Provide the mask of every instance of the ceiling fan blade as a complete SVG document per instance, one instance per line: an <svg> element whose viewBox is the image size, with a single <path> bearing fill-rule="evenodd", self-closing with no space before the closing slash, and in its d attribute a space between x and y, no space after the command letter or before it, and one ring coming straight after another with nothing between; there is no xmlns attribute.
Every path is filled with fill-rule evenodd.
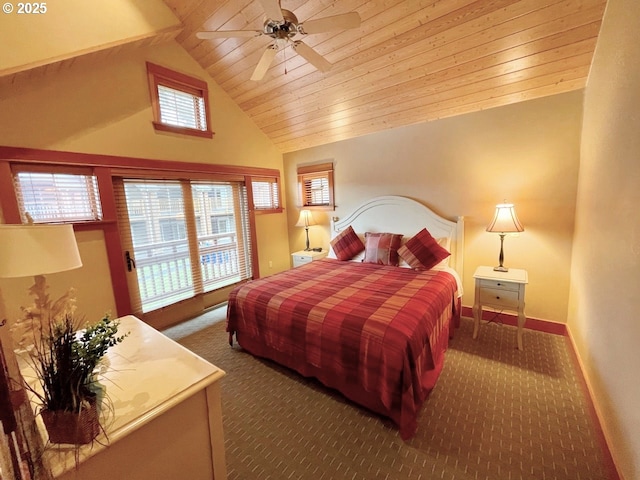
<svg viewBox="0 0 640 480"><path fill-rule="evenodd" d="M272 44L266 48L251 77L251 80L255 81L259 81L263 78L274 59L278 51L278 48L276 44Z"/></svg>
<svg viewBox="0 0 640 480"><path fill-rule="evenodd" d="M263 31L253 30L230 30L226 31L202 31L196 33L196 37L200 39L216 39L220 38L241 37L255 37L263 35Z"/></svg>
<svg viewBox="0 0 640 480"><path fill-rule="evenodd" d="M284 18L278 0L259 0L266 14L267 18L279 22L284 22Z"/></svg>
<svg viewBox="0 0 640 480"><path fill-rule="evenodd" d="M300 41L296 41L292 45L295 51L316 68L322 72L325 72L331 69L332 64L310 47L304 43Z"/></svg>
<svg viewBox="0 0 640 480"><path fill-rule="evenodd" d="M338 30L357 28L360 26L361 22L360 15L356 12L351 12L349 13L326 17L314 20L309 20L299 25L300 33L305 34L311 34L328 32Z"/></svg>

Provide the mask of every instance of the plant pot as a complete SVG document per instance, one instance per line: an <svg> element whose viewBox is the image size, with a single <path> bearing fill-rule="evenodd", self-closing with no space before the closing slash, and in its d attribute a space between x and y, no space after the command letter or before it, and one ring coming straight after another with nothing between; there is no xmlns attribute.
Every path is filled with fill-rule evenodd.
<svg viewBox="0 0 640 480"><path fill-rule="evenodd" d="M99 419L97 408L97 402L93 400L79 412L42 410L41 414L51 443L79 444L89 444L96 438L100 431Z"/></svg>

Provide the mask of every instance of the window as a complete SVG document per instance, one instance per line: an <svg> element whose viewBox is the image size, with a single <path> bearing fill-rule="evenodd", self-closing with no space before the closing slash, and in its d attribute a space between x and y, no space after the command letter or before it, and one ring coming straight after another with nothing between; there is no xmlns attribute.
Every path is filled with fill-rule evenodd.
<svg viewBox="0 0 640 480"><path fill-rule="evenodd" d="M210 138L214 135L210 128L210 120L208 98L208 86L206 82L147 62L147 67L154 119L154 127L158 130Z"/></svg>
<svg viewBox="0 0 640 480"><path fill-rule="evenodd" d="M119 220L123 227L121 232L123 243L133 261L131 265L135 268L134 278L130 278L133 309L135 313L146 313L195 296L228 286L251 277L250 229L245 186L240 182L206 182L182 180L158 180L116 179L114 183Z"/></svg>
<svg viewBox="0 0 640 480"><path fill-rule="evenodd" d="M300 202L302 207L320 207L330 209L334 209L333 174L333 164L331 163L313 165L298 167L297 171L300 190Z"/></svg>
<svg viewBox="0 0 640 480"><path fill-rule="evenodd" d="M135 263L141 311L145 312L192 297L195 291L190 270L190 258L185 226L184 204L182 194L182 188L179 182L161 181L157 182L135 181L125 181L123 187L124 198L118 198L119 202L125 202L120 208L127 208L126 217L121 211L121 218L128 219L129 228L128 232L121 232L129 241L124 243L131 244Z"/></svg>
<svg viewBox="0 0 640 480"><path fill-rule="evenodd" d="M15 188L21 217L24 224L32 220L36 223L51 223L97 221L102 219L102 213L96 177L89 170L81 169L62 169L54 172L52 167L46 168L26 167L17 169L14 173Z"/></svg>
<svg viewBox="0 0 640 480"><path fill-rule="evenodd" d="M252 195L255 211L281 211L280 199L279 192L278 177L254 177L251 179L252 191Z"/></svg>
<svg viewBox="0 0 640 480"><path fill-rule="evenodd" d="M248 215L245 186L237 183L192 182L191 187L194 209L201 214L197 228L198 257L203 291L208 292L248 278L251 274L248 261L250 257L249 244Z"/></svg>

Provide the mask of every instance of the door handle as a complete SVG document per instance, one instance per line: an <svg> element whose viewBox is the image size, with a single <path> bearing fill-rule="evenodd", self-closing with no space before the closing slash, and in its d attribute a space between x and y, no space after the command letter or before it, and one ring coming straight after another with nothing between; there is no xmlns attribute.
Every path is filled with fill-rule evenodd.
<svg viewBox="0 0 640 480"><path fill-rule="evenodd" d="M131 256L129 251L126 251L125 254L125 258L127 266L127 271L130 272L131 272L133 268L136 268L135 261Z"/></svg>

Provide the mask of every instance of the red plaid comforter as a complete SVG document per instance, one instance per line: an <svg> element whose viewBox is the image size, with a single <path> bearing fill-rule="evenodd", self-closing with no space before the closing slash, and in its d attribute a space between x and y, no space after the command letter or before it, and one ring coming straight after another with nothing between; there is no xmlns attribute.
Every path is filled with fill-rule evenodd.
<svg viewBox="0 0 640 480"><path fill-rule="evenodd" d="M404 268L322 259L288 271L243 284L232 291L229 298L227 317L227 331L235 334L239 344L252 354L270 359L293 369L306 376L312 376L358 403L374 411L389 417L399 426L402 438L409 438L415 433L419 408L434 385L441 370L452 318L459 320L459 303L455 279L450 274L440 271L419 272Z"/></svg>

